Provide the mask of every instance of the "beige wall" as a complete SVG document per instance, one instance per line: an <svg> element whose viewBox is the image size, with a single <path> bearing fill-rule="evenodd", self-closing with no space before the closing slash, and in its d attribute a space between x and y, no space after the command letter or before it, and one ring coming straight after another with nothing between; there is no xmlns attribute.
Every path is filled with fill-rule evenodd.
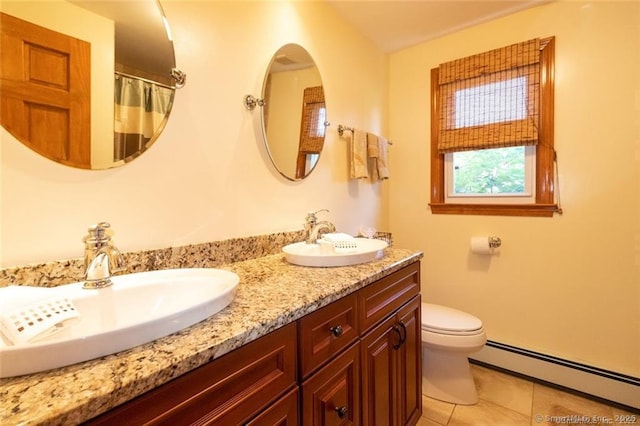
<svg viewBox="0 0 640 426"><path fill-rule="evenodd" d="M147 153L124 167L103 171L85 171L58 165L34 154L0 129L0 264L7 266L82 256L82 238L90 224L103 220L111 222L119 248L126 251L148 249L275 232L302 229L306 212L327 207L331 212L320 217L333 220L339 230L356 233L361 224L372 224L386 231L386 183L348 182L347 141L338 137L336 129L340 123L380 132L387 113L387 58L342 21L323 2L256 2L162 1L176 42L176 64L188 74L186 87L177 92L173 112L163 134ZM271 165L261 139L259 114L246 111L241 100L248 93L260 96L264 74L274 52L285 43L299 43L311 53L322 74L330 126L320 164L307 180L293 183L283 179Z"/></svg>
<svg viewBox="0 0 640 426"><path fill-rule="evenodd" d="M506 17L390 55L390 135L396 142L390 164L396 173L391 182L390 218L396 244L423 250L423 300L467 310L483 320L489 339L636 376L640 373L640 2L556 2ZM564 215L551 218L526 218L432 215L429 208L429 70L442 62L532 38L556 35L556 71L555 138L559 161L560 191ZM498 255L485 257L469 253L469 238L474 235L498 235L504 243Z"/></svg>

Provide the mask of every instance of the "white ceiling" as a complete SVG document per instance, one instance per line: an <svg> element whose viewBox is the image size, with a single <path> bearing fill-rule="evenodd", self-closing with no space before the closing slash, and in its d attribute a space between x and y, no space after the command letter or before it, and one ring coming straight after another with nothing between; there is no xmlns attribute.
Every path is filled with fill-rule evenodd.
<svg viewBox="0 0 640 426"><path fill-rule="evenodd" d="M325 0L348 22L383 51L389 53L487 21L551 1L552 0L500 0L496 1L474 0L387 0L383 1L367 0Z"/></svg>
<svg viewBox="0 0 640 426"><path fill-rule="evenodd" d="M169 78L169 72L175 65L175 61L173 45L169 40L162 19L163 13L156 0L118 0L68 0L73 3L92 12L114 21L115 25L115 58L117 63L125 64L134 69L147 72L151 75L165 76L166 80L156 77L160 82L171 84L174 82Z"/></svg>

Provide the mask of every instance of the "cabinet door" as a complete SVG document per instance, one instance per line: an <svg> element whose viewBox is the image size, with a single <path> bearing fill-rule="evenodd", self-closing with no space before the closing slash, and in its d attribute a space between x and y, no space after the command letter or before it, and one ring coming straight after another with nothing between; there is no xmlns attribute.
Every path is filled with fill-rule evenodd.
<svg viewBox="0 0 640 426"><path fill-rule="evenodd" d="M420 299L418 295L398 310L396 314L390 317L376 327L361 340L362 350L363 425L414 425L419 420L422 410L421 385L421 334Z"/></svg>
<svg viewBox="0 0 640 426"><path fill-rule="evenodd" d="M413 425L419 420L422 412L421 382L422 378L421 363L421 303L420 298L416 297L401 309L396 316L397 323L401 327L403 335L403 342L395 353L398 358L398 388L397 409L401 425Z"/></svg>
<svg viewBox="0 0 640 426"><path fill-rule="evenodd" d="M397 328L394 328L396 321L395 317L390 317L371 331L361 340L362 366L362 387L363 425L394 425L394 405L397 362L393 348L401 342L401 335Z"/></svg>
<svg viewBox="0 0 640 426"><path fill-rule="evenodd" d="M302 424L307 425L360 425L360 368L359 343L356 343L304 382L302 386Z"/></svg>

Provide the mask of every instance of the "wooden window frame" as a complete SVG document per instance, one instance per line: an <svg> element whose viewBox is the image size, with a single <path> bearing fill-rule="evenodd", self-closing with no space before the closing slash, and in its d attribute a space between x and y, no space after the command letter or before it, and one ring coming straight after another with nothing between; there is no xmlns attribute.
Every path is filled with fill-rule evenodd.
<svg viewBox="0 0 640 426"><path fill-rule="evenodd" d="M303 94L302 114L301 123L298 154L296 161L296 179L303 179L310 171L306 170L307 162L307 155L316 154L320 154L323 148L326 127L322 127L322 136L318 136L319 125L317 119L321 109L325 108L325 100L323 86L305 87Z"/></svg>
<svg viewBox="0 0 640 426"><path fill-rule="evenodd" d="M555 212L560 212L558 205L554 202L555 196L554 165L555 158L554 141L554 97L555 63L555 36L541 40L540 75L540 98L539 141L536 147L536 160L535 173L536 185L535 204L489 204L445 203L445 164L444 155L438 151L439 123L439 107L438 103L439 87L438 80L439 68L431 69L431 200L429 205L433 214L486 215L513 216L552 217Z"/></svg>

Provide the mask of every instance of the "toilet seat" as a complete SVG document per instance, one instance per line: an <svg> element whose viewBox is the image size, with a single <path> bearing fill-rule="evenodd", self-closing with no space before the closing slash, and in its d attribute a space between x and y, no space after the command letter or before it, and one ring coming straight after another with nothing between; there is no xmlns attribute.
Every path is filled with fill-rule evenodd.
<svg viewBox="0 0 640 426"><path fill-rule="evenodd" d="M422 330L434 333L461 336L476 335L484 332L481 320L471 314L448 307L434 304L422 303L421 320Z"/></svg>

